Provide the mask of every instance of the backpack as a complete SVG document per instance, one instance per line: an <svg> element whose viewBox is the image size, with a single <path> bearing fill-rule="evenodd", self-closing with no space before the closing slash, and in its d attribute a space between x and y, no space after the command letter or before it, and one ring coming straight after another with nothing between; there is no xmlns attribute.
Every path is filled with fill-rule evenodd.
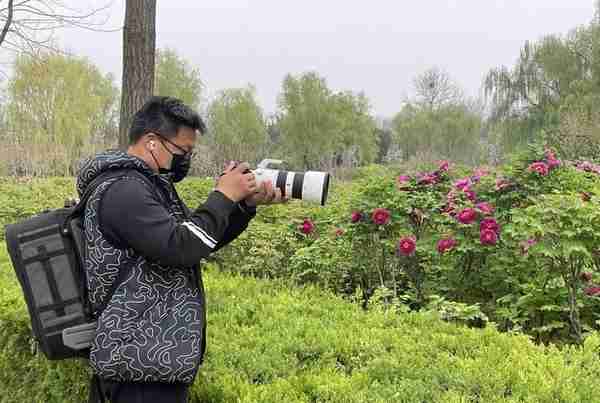
<svg viewBox="0 0 600 403"><path fill-rule="evenodd" d="M5 234L8 251L17 277L21 286L30 316L33 335L39 347L48 359L53 360L81 357L89 358L89 347L95 335L96 325L87 296L87 290L84 266L84 246L83 215L87 201L96 188L105 180L115 177L125 177L124 169L108 171L100 175L90 183L80 201L74 204L65 203L65 207L45 211L19 222L6 225ZM105 309L118 285L123 281L124 274L121 270L98 311L98 315ZM143 175L136 175L148 182L150 181Z"/></svg>

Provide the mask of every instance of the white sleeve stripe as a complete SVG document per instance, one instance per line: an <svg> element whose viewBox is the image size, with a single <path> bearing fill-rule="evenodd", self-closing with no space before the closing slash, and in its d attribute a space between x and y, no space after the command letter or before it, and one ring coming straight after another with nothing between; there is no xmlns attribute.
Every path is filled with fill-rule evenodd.
<svg viewBox="0 0 600 403"><path fill-rule="evenodd" d="M192 226L187 222L182 223L182 225L186 227L189 230L197 237L209 247L212 249L216 246L216 244L207 238L203 233L198 231L196 227Z"/></svg>
<svg viewBox="0 0 600 403"><path fill-rule="evenodd" d="M209 239L212 242L216 244L217 243L219 243L203 229L191 221L185 221L185 223L189 224L200 232L205 235L205 237Z"/></svg>

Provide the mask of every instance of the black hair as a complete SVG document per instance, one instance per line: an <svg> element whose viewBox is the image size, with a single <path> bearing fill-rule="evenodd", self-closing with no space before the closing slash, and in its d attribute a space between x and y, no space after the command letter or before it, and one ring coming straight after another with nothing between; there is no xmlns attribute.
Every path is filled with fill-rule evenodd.
<svg viewBox="0 0 600 403"><path fill-rule="evenodd" d="M129 132L129 144L135 144L143 136L149 132L154 132L168 138L174 138L182 126L188 127L199 131L203 135L206 131L206 127L198 113L178 99L173 97L157 96L153 96L137 111L133 117L131 126Z"/></svg>

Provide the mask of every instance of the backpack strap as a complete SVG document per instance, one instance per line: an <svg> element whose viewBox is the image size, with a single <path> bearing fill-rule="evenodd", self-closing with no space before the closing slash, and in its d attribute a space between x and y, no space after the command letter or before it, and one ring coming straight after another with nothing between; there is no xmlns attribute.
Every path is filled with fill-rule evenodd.
<svg viewBox="0 0 600 403"><path fill-rule="evenodd" d="M87 187L80 200L63 222L63 233L70 234L74 237L77 236L70 230L70 222L75 218L82 217L88 201L91 196L102 183L108 180L116 179L109 184L105 190L106 191L111 185L128 176L134 176L144 181L149 188L156 192L155 186L151 182L145 175L140 174L134 169L117 169L110 170L101 174L92 181ZM96 312L99 317L106 308L118 286L121 284L125 277L125 270L119 270L117 277L111 286L102 302ZM84 308L87 316L92 316L92 308L88 297L85 274L85 270L82 266L82 274L80 284L80 295L82 295ZM79 260L83 267L84 261L84 257L79 255Z"/></svg>

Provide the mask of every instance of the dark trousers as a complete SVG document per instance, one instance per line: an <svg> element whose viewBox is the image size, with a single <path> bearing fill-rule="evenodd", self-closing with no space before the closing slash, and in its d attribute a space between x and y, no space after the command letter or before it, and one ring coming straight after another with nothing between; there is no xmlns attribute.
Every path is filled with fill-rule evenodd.
<svg viewBox="0 0 600 403"><path fill-rule="evenodd" d="M90 386L89 403L103 403L107 402L116 403L188 403L188 385L180 383L133 382L114 382L101 379L94 375L91 381Z"/></svg>

